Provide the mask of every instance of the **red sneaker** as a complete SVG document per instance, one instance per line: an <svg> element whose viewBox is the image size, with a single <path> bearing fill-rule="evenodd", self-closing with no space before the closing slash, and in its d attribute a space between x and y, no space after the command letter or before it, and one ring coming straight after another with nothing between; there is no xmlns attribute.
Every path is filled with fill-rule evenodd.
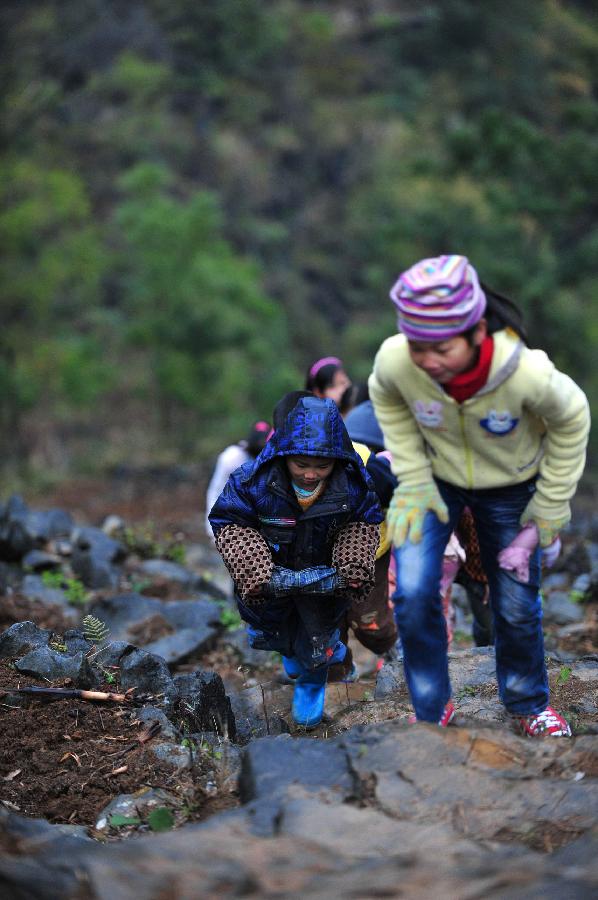
<svg viewBox="0 0 598 900"><path fill-rule="evenodd" d="M443 714L441 718L437 724L441 727L447 727L452 721L455 715L455 709L453 703L449 700L445 707Z"/></svg>
<svg viewBox="0 0 598 900"><path fill-rule="evenodd" d="M555 736L572 737L571 728L565 718L548 706L544 711L538 714L518 718L517 722L523 733L531 737L546 736L544 735Z"/></svg>
<svg viewBox="0 0 598 900"><path fill-rule="evenodd" d="M438 723L439 727L447 727L452 721L455 715L455 709L453 703L449 700L445 707L442 715ZM418 721L415 715L411 715L408 719L409 724L414 724Z"/></svg>

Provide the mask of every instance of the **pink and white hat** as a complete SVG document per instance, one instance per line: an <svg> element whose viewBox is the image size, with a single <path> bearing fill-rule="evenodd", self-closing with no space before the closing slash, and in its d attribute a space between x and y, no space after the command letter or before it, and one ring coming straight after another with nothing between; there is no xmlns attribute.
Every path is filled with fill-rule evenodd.
<svg viewBox="0 0 598 900"><path fill-rule="evenodd" d="M449 339L473 327L483 317L486 307L486 296L480 285L476 271L466 257L458 255L444 255L434 258L423 259L401 274L390 292L390 296L398 311L398 328L408 339L422 341L441 341Z"/></svg>

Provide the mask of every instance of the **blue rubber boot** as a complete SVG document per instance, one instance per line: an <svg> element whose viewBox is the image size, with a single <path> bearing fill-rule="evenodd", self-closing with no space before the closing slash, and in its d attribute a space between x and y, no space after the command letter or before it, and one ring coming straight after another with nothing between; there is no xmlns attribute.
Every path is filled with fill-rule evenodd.
<svg viewBox="0 0 598 900"><path fill-rule="evenodd" d="M313 728L321 722L324 710L326 687L328 676L328 667L324 666L312 671L304 670L305 674L299 676L295 683L292 707L292 715L295 722L307 728Z"/></svg>
<svg viewBox="0 0 598 900"><path fill-rule="evenodd" d="M282 659L283 668L286 675L289 679L293 681L306 671L295 657L287 657L283 656Z"/></svg>

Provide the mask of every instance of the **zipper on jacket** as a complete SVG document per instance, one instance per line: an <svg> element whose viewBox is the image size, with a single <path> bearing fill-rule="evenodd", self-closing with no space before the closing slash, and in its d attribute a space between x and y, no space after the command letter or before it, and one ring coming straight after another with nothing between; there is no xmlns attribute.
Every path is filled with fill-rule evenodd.
<svg viewBox="0 0 598 900"><path fill-rule="evenodd" d="M469 489L473 489L473 473L472 454L467 439L465 427L464 414L462 405L458 405L458 410L460 427L464 450L467 486Z"/></svg>

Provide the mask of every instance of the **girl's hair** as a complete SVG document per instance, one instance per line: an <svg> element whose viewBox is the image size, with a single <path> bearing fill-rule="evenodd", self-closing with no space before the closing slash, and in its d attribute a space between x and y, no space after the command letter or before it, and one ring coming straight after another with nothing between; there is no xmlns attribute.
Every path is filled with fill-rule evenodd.
<svg viewBox="0 0 598 900"><path fill-rule="evenodd" d="M343 369L343 364L341 360L335 357L324 357L313 364L307 372L305 388L307 391L323 393L328 388L332 385L336 372Z"/></svg>
<svg viewBox="0 0 598 900"><path fill-rule="evenodd" d="M527 331L523 322L523 313L515 302L481 282L479 282L486 296L487 302L486 310L484 314L488 324L488 333L490 334L507 327L516 332L525 344L529 345ZM468 333L475 329L470 329Z"/></svg>

